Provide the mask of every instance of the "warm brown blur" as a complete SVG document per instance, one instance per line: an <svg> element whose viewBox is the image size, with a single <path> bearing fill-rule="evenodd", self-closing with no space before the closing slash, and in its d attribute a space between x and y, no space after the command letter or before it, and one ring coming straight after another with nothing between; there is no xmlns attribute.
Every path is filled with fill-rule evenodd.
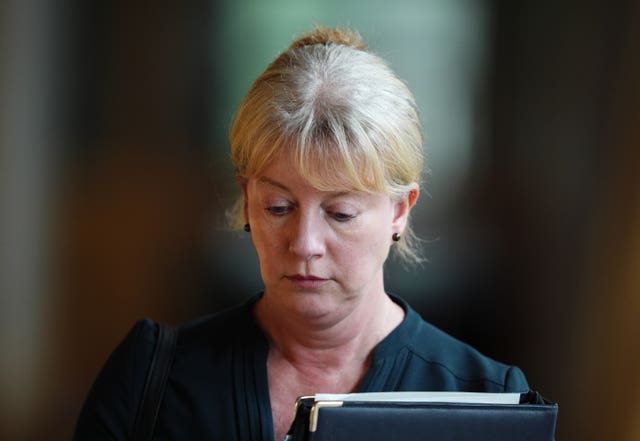
<svg viewBox="0 0 640 441"><path fill-rule="evenodd" d="M607 152L603 159L607 176L606 185L594 196L598 210L594 217L588 239L588 256L584 279L584 298L577 310L579 327L570 335L576 365L582 367L574 372L565 371L567 386L566 393L575 409L566 415L566 425L573 428L573 439L636 441L640 439L640 267L640 93L640 59L637 55L640 50L640 8L637 3L627 20L635 25L625 28L610 80L611 93L603 104L609 136L606 141Z"/></svg>
<svg viewBox="0 0 640 441"><path fill-rule="evenodd" d="M236 102L229 104L231 75L226 68L230 57L256 57L263 48L257 41L249 48L221 38L224 26L255 26L228 2L162 2L147 6L143 1L84 2L68 0L47 6L45 15L32 1L17 2L31 7L0 5L0 17L12 17L14 27L0 25L0 123L0 173L2 196L0 203L0 290L11 288L21 249L12 232L27 228L9 216L30 202L49 207L44 224L46 244L39 244L34 260L46 259L44 295L4 291L0 300L3 350L0 401L0 440L69 440L83 398L109 353L136 321L145 316L174 324L240 301L259 290L259 277L248 237L224 231L224 213L237 193L225 141ZM473 101L478 108L474 123L473 163L462 189L441 213L430 213L431 199L423 197L424 213L416 218L416 232L441 239L427 245L433 282L426 287L391 265L390 284L426 318L499 360L521 366L534 388L560 404L558 440L633 441L640 439L640 192L640 7L637 2L593 0L520 2L489 0L481 2L491 15L490 50L482 55L487 74ZM20 57L27 55L47 66L52 56L46 37L39 53L22 54L36 30L58 36L57 61L42 72ZM381 41L404 37L406 22L389 16L376 18L378 25L359 29L365 38L372 33ZM17 120L36 145L31 173L23 172L24 146L5 134L20 133ZM54 170L41 202L27 191L43 170ZM36 320L25 351L14 337L15 324ZM410 48L413 57L429 57L419 41L407 38L397 48ZM38 114L56 126L33 139ZM432 188L435 200L448 198L446 177ZM338 24L357 23L332 5ZM12 62L28 68L10 77ZM427 143L440 128L427 125ZM41 107L48 91L56 105ZM389 8L415 7L400 0ZM16 58L1 55L10 44ZM321 19L310 15L305 30ZM45 84L34 92L28 81ZM20 106L22 95L34 107Z"/></svg>

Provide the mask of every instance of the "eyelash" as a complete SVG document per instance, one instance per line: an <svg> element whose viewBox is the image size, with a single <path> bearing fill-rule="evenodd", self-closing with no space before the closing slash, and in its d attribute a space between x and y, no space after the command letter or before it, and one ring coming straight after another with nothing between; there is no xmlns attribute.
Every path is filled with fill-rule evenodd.
<svg viewBox="0 0 640 441"><path fill-rule="evenodd" d="M347 222L355 218L355 215L348 214L339 212L331 212L329 213L336 221L341 222Z"/></svg>
<svg viewBox="0 0 640 441"><path fill-rule="evenodd" d="M264 209L272 215L277 217L281 217L289 213L292 209L288 206L269 206ZM342 223L347 222L355 218L357 216L355 215L339 212L328 212L329 215L335 220Z"/></svg>
<svg viewBox="0 0 640 441"><path fill-rule="evenodd" d="M282 216L284 215L290 210L288 206L270 206L265 209L265 210L269 212L271 214L275 216Z"/></svg>

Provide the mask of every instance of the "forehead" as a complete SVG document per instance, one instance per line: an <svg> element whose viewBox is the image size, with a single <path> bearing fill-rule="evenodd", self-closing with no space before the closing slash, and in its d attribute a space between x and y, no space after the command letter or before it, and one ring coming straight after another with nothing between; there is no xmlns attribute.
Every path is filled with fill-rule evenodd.
<svg viewBox="0 0 640 441"><path fill-rule="evenodd" d="M280 151L275 154L262 168L255 173L252 180L258 183L291 187L302 186L308 186L320 191L337 192L354 192L377 193L376 189L363 186L363 180L361 176L356 175L340 160L336 158L320 160L306 157L301 160L292 152Z"/></svg>
<svg viewBox="0 0 640 441"><path fill-rule="evenodd" d="M369 173L358 169L358 163L351 167L347 166L341 156L337 154L324 156L320 158L315 155L299 155L296 150L280 149L249 179L266 182L273 181L280 183L288 182L288 185L303 185L312 187L316 190L334 192L352 192L377 193L385 191L375 187L368 178Z"/></svg>
<svg viewBox="0 0 640 441"><path fill-rule="evenodd" d="M286 163L275 163L265 168L262 174L249 180L249 185L252 186L257 195L262 195L261 197L281 196L290 197L294 200L348 201L370 209L377 209L386 207L391 198L385 193L373 191L361 191L355 188L347 180L344 185L321 188L317 185L313 185L294 169L288 167Z"/></svg>
<svg viewBox="0 0 640 441"><path fill-rule="evenodd" d="M259 192L263 192L267 195L272 193L290 195L295 198L318 197L323 199L330 198L336 198L346 196L360 199L374 194L355 191L344 190L334 191L317 189L316 187L312 186L306 181L302 179L296 179L289 175L280 175L273 178L266 175L255 180L256 186Z"/></svg>

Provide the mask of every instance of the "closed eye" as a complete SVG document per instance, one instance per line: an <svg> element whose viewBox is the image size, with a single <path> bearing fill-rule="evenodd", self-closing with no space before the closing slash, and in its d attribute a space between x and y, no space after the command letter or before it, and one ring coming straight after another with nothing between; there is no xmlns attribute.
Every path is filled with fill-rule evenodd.
<svg viewBox="0 0 640 441"><path fill-rule="evenodd" d="M339 212L333 212L329 214L337 221L340 222L346 222L351 220L356 217L355 215Z"/></svg>
<svg viewBox="0 0 640 441"><path fill-rule="evenodd" d="M270 206L265 208L266 211L275 216L281 216L286 214L290 211L290 207L288 206Z"/></svg>

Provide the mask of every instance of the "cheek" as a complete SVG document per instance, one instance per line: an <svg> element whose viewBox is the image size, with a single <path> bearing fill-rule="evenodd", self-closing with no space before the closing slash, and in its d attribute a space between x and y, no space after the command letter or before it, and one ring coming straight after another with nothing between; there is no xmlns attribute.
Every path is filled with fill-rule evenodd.
<svg viewBox="0 0 640 441"><path fill-rule="evenodd" d="M266 283L274 277L270 276L276 272L275 263L279 261L277 257L272 244L258 236L259 237L254 237L253 242L258 259L259 265L259 269L262 279Z"/></svg>
<svg viewBox="0 0 640 441"><path fill-rule="evenodd" d="M334 246L333 251L334 260L338 262L339 266L345 269L345 272L369 272L382 266L389 252L389 245L380 237L376 234L368 234L351 240L346 240Z"/></svg>
<svg viewBox="0 0 640 441"><path fill-rule="evenodd" d="M263 231L256 231L252 230L252 237L254 246L258 255L262 260L268 255L274 253L277 248L276 242L273 239L274 235L270 235Z"/></svg>
<svg viewBox="0 0 640 441"><path fill-rule="evenodd" d="M263 224L259 224L255 230L252 226L252 241L262 270L269 271L276 268L280 262L283 262L283 255L286 251L286 247L281 236L274 231Z"/></svg>

